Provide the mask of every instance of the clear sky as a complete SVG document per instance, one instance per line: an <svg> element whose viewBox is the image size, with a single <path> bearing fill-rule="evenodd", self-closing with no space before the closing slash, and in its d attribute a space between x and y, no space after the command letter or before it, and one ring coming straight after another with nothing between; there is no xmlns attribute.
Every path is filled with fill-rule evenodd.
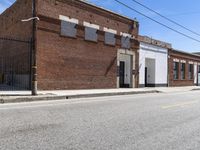
<svg viewBox="0 0 200 150"><path fill-rule="evenodd" d="M193 41L159 25L153 22L142 16L141 16L125 7L120 5L113 0L90 0L90 2L94 4L113 11L131 18L137 18L140 24L140 35L146 35L150 37L168 42L172 44L174 48L184 51L191 52L200 52L200 43ZM200 0L157 0L139 0L137 1L149 7L167 17L175 21L200 34ZM169 22L168 22L149 11L143 8L131 0L119 0L124 3L125 3L143 13L171 27L197 39L200 40L200 36L195 35ZM12 4L16 0L0 0L0 13Z"/></svg>

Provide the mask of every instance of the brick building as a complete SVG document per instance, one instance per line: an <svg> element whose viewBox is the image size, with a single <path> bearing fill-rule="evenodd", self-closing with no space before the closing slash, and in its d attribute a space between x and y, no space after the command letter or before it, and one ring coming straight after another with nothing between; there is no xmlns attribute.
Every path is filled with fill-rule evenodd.
<svg viewBox="0 0 200 150"><path fill-rule="evenodd" d="M36 25L36 42L37 78L39 90L72 89L114 88L127 87L162 86L187 86L200 84L200 56L172 49L171 44L143 36L138 36L139 27L139 23L136 21L107 10L98 7L79 0L36 0L36 14L40 19ZM30 84L23 85L25 80L31 84L31 73L30 67L31 57L30 49L31 47L30 43L32 36L32 21L28 22L23 22L20 20L32 17L32 0L17 0L13 5L0 15L0 51L1 55L0 68L0 83L9 83L10 77L12 77L14 86L31 87Z"/></svg>
<svg viewBox="0 0 200 150"><path fill-rule="evenodd" d="M136 39L138 35L138 30L139 26L138 22L112 12L78 0L36 0L36 11L37 15L41 20L37 22L36 39L36 44L37 74L38 90L69 89L109 88L126 87L138 87L138 55L139 43ZM0 30L0 35L16 36L22 38L30 39L32 35L32 27L31 22L21 22L21 19L31 18L32 14L32 2L29 0L18 0L0 16L2 27Z"/></svg>
<svg viewBox="0 0 200 150"><path fill-rule="evenodd" d="M173 49L171 44L144 36L138 36L138 41L140 42L139 59L139 87L144 87L173 86L193 86L200 85L200 55L196 54L189 53Z"/></svg>
<svg viewBox="0 0 200 150"><path fill-rule="evenodd" d="M200 85L200 56L195 54L188 53L181 51L172 49L170 50L169 51L169 55L168 59L169 67L169 86L189 86Z"/></svg>

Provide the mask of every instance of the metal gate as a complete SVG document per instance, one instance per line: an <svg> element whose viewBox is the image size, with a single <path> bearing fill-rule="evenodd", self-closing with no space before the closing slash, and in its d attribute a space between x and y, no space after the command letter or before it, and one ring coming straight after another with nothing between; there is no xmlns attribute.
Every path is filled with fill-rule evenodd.
<svg viewBox="0 0 200 150"><path fill-rule="evenodd" d="M18 38L0 37L0 90L5 90L3 91L10 90L30 90L31 88L31 40L23 40Z"/></svg>

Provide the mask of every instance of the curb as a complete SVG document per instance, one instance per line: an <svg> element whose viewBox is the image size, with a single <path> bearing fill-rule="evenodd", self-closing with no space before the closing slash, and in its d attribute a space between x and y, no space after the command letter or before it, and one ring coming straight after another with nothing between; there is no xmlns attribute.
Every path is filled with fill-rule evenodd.
<svg viewBox="0 0 200 150"><path fill-rule="evenodd" d="M38 101L42 101L59 100L70 99L85 98L100 97L109 96L126 95L144 94L153 93L161 93L161 92L156 90L153 90L149 91L141 91L125 92L121 92L105 93L89 94L70 95L56 96L52 95L54 96L35 96L37 97L33 96L25 97L25 96L14 98L0 98L0 104L10 103L14 103L29 102Z"/></svg>
<svg viewBox="0 0 200 150"><path fill-rule="evenodd" d="M200 88L195 88L197 89L193 89L190 91L196 91L200 90Z"/></svg>

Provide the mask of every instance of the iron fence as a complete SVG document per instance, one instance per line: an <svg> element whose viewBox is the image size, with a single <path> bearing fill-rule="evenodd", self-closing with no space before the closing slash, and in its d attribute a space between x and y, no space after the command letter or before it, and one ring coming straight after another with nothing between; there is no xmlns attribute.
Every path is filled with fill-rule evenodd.
<svg viewBox="0 0 200 150"><path fill-rule="evenodd" d="M16 38L0 37L0 90L30 90L31 88L31 40L23 40Z"/></svg>

